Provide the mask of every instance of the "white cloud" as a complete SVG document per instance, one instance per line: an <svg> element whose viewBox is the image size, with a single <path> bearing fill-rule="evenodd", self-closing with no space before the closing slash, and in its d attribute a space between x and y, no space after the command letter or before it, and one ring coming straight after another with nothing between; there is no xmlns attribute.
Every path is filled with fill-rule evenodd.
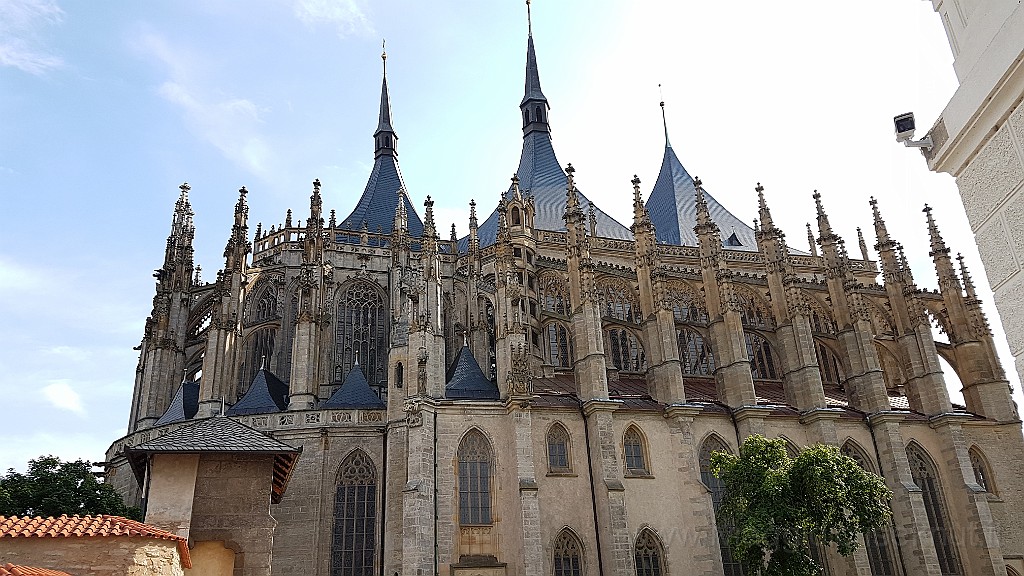
<svg viewBox="0 0 1024 576"><path fill-rule="evenodd" d="M359 34L370 34L374 32L373 27L357 0L298 0L294 6L295 15L301 21L310 26L321 23L325 23L336 27L338 35L342 37Z"/></svg>
<svg viewBox="0 0 1024 576"><path fill-rule="evenodd" d="M30 268L16 262L0 254L0 294L11 291L23 291L34 290L43 284L43 279L42 274Z"/></svg>
<svg viewBox="0 0 1024 576"><path fill-rule="evenodd" d="M262 120L260 116L268 110L248 99L234 97L224 98L195 80L191 71L198 68L198 56L185 49L170 46L164 38L154 33L146 33L140 39L140 46L168 68L170 78L159 87L158 95L180 108L189 130L198 137L208 142L221 151L224 156L258 176L265 177L270 171L267 163L272 157L271 147L261 133Z"/></svg>
<svg viewBox="0 0 1024 576"><path fill-rule="evenodd" d="M64 65L63 59L50 53L45 47L39 37L41 31L45 26L61 23L64 13L54 0L2 0L0 4L0 66L10 66L35 75L40 75Z"/></svg>
<svg viewBox="0 0 1024 576"><path fill-rule="evenodd" d="M50 384L41 389L46 400L50 402L56 408L73 412L80 415L84 415L84 409L81 402L81 398L75 390L71 388L68 380L52 380Z"/></svg>

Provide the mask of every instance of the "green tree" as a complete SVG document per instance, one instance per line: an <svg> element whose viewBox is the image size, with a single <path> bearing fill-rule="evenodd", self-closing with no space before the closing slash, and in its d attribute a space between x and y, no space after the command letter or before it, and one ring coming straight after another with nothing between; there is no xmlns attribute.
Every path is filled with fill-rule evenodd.
<svg viewBox="0 0 1024 576"><path fill-rule="evenodd" d="M138 508L126 506L121 497L111 485L99 481L92 471L91 462L80 460L64 462L52 455L37 458L29 461L27 472L23 474L10 468L0 480L0 516L42 516L111 514L141 520L141 512Z"/></svg>
<svg viewBox="0 0 1024 576"><path fill-rule="evenodd" d="M751 573L759 573L763 576L813 576L822 570L809 555L809 536L823 547L834 543L842 556L851 555L856 548L859 535L881 526L890 516L889 503L892 495L880 477L864 470L853 460L841 454L836 446L818 445L805 449L795 458L788 457L785 440L753 435L744 441L737 456L722 451L712 454L712 472L726 484L721 512L735 527L729 540L735 556Z"/></svg>

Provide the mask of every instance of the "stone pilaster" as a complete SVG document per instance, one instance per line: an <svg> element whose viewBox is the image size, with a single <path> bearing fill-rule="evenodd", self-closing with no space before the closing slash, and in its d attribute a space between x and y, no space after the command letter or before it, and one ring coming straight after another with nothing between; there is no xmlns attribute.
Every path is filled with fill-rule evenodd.
<svg viewBox="0 0 1024 576"><path fill-rule="evenodd" d="M435 504L434 469L436 456L434 447L435 417L432 406L420 405L409 411L408 421L407 453L408 457L407 480L402 492L403 509L402 514L402 554L400 575L428 576L435 573Z"/></svg>
<svg viewBox="0 0 1024 576"><path fill-rule="evenodd" d="M602 548L603 573L607 576L635 576L635 569L631 535L628 527L622 471L618 455L618 439L615 431L612 413L621 402L606 400L590 400L584 404L589 440L591 444L591 468L598 515L598 524L596 528Z"/></svg>

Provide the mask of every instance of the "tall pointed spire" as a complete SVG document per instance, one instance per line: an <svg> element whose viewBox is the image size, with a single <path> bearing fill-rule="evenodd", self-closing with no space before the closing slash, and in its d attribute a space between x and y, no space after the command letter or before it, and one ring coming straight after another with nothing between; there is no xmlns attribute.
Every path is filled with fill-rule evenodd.
<svg viewBox="0 0 1024 576"><path fill-rule="evenodd" d="M524 135L536 131L549 132L547 113L549 104L541 89L537 60L532 32L532 21L530 11L530 2L527 0L528 30L528 38L525 85L524 96L520 105L523 117L523 125Z"/></svg>
<svg viewBox="0 0 1024 576"><path fill-rule="evenodd" d="M396 148L398 138L391 124L391 113L387 82L386 67L387 54L383 49L383 42L382 49L383 75L378 126L374 134L375 146L375 157L385 154L394 155L397 153Z"/></svg>

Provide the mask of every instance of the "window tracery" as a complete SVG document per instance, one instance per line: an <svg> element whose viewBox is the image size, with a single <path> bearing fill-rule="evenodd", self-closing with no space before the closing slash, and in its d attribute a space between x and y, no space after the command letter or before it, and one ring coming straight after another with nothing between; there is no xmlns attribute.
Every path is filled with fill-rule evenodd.
<svg viewBox="0 0 1024 576"><path fill-rule="evenodd" d="M711 435L702 443L699 453L699 464L701 480L710 491L717 526L719 543L725 576L743 576L744 572L740 563L733 558L729 538L734 529L733 525L721 517L720 510L725 493L725 483L711 472L711 462L712 454L717 451L731 453L730 449L726 443L716 435Z"/></svg>
<svg viewBox="0 0 1024 576"><path fill-rule="evenodd" d="M775 357L773 349L767 339L756 333L748 331L744 333L748 357L751 365L752 378L756 379L779 379L779 374L776 368L778 364Z"/></svg>
<svg viewBox="0 0 1024 576"><path fill-rule="evenodd" d="M664 576L666 573L664 567L664 551L660 541L656 535L649 529L645 529L641 531L636 540L634 553L636 572L637 576Z"/></svg>
<svg viewBox="0 0 1024 576"><path fill-rule="evenodd" d="M543 275L539 283L542 306L545 311L565 316L570 314L569 298L568 294L567 285L564 279L558 275L552 274Z"/></svg>
<svg viewBox="0 0 1024 576"><path fill-rule="evenodd" d="M812 332L820 334L835 335L837 332L837 326L831 315L823 308L813 296L808 295L807 300L810 310L810 316L809 321Z"/></svg>
<svg viewBox="0 0 1024 576"><path fill-rule="evenodd" d="M237 392L238 399L245 394L260 368L269 365L275 351L275 342L278 331L276 327L263 327L255 330L246 338L243 350L242 362L238 374L239 378Z"/></svg>
<svg viewBox="0 0 1024 576"><path fill-rule="evenodd" d="M819 370L822 382L826 384L841 385L845 379L844 372L840 361L838 357L830 348L820 341L815 340L815 348Z"/></svg>
<svg viewBox="0 0 1024 576"><path fill-rule="evenodd" d="M258 323L277 318L277 291L272 285L265 285L257 294L250 317L250 323Z"/></svg>
<svg viewBox="0 0 1024 576"><path fill-rule="evenodd" d="M563 368L572 368L574 360L573 340L567 328L562 323L553 323L548 325L546 329L548 346L547 345L548 359L548 363L556 367Z"/></svg>
<svg viewBox="0 0 1024 576"><path fill-rule="evenodd" d="M742 325L746 327L765 329L771 329L775 326L771 313L760 299L746 289L737 287L735 291L735 296L740 309L741 321Z"/></svg>
<svg viewBox="0 0 1024 576"><path fill-rule="evenodd" d="M571 442L569 434L565 427L559 423L555 423L550 428L547 434L547 443L548 467L549 473L567 473L571 472Z"/></svg>
<svg viewBox="0 0 1024 576"><path fill-rule="evenodd" d="M611 356L611 364L619 370L627 372L643 372L647 367L645 354L642 344L632 331L621 328L612 328L605 331L606 351Z"/></svg>
<svg viewBox="0 0 1024 576"><path fill-rule="evenodd" d="M360 281L348 286L339 298L336 327L334 382L341 383L358 361L370 386L383 401L387 402L387 388L386 384L387 372L388 335L387 310L384 300L379 291L370 282Z"/></svg>
<svg viewBox="0 0 1024 576"><path fill-rule="evenodd" d="M680 283L674 283L667 288L665 298L667 305L671 307L676 322L706 324L708 320L708 314L703 299L699 297L696 291L688 285Z"/></svg>
<svg viewBox="0 0 1024 576"><path fill-rule="evenodd" d="M555 539L553 546L553 576L583 576L583 548L582 544L573 532L565 527Z"/></svg>
<svg viewBox="0 0 1024 576"><path fill-rule="evenodd" d="M602 283L599 288L602 317L628 322L639 323L641 318L638 300L635 291L624 282L614 281Z"/></svg>
<svg viewBox="0 0 1024 576"><path fill-rule="evenodd" d="M682 327L677 330L677 337L682 370L684 375L710 376L714 374L715 368L715 361L710 343L706 341L702 334L692 329Z"/></svg>
<svg viewBox="0 0 1024 576"><path fill-rule="evenodd" d="M893 562L895 548L887 527L881 527L863 534L865 549L869 562L869 566L872 576L897 576L894 560ZM863 469L870 472L874 470L866 453L853 440L847 440L841 448L841 453L852 459Z"/></svg>
<svg viewBox="0 0 1024 576"><path fill-rule="evenodd" d="M984 456L975 445L969 451L969 458L976 482L980 486L988 492L995 493L994 486L987 462Z"/></svg>
<svg viewBox="0 0 1024 576"><path fill-rule="evenodd" d="M650 473L648 467L645 440L639 430L632 424L625 432L623 438L623 448L625 465L627 475L635 475L644 476Z"/></svg>
<svg viewBox="0 0 1024 576"><path fill-rule="evenodd" d="M938 474L933 461L917 444L912 443L906 447L913 481L921 490L932 536L939 562L940 572L943 576L962 576L962 570L956 549L954 535L951 528Z"/></svg>
<svg viewBox="0 0 1024 576"><path fill-rule="evenodd" d="M345 459L341 466L335 500L331 548L331 576L366 576L375 573L377 531L376 527L377 485L376 467L366 453L357 449Z"/></svg>
<svg viewBox="0 0 1024 576"><path fill-rule="evenodd" d="M463 437L458 449L458 471L459 519L460 525L492 525L491 496L493 453L489 441L478 429L472 429Z"/></svg>

